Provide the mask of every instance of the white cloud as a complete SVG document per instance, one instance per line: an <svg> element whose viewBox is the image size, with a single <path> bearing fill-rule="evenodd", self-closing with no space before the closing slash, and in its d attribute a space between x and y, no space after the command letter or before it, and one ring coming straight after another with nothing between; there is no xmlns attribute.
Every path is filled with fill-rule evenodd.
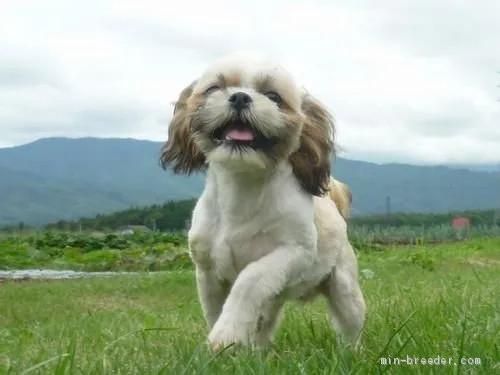
<svg viewBox="0 0 500 375"><path fill-rule="evenodd" d="M241 3L226 1L184 1L173 3L149 0L141 2L103 1L69 2L50 0L42 2L25 0L2 6L0 17L0 146L16 145L46 136L114 136L164 140L175 97L214 58L235 49L260 49L278 58L314 94L330 108L338 120L337 136L345 157L378 161L437 163L450 162L500 162L500 117L499 88L500 52L496 38L500 33L500 9L494 0L475 1L383 0L374 5L370 0L343 1L284 1Z"/></svg>

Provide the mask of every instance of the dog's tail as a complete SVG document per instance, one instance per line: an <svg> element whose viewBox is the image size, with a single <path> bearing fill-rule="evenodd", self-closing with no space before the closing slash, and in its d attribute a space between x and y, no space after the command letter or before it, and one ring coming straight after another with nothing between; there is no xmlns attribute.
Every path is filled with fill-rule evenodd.
<svg viewBox="0 0 500 375"><path fill-rule="evenodd" d="M349 217L351 212L352 198L352 194L347 184L346 184L331 177L330 178L328 196L336 205L339 211L346 221Z"/></svg>

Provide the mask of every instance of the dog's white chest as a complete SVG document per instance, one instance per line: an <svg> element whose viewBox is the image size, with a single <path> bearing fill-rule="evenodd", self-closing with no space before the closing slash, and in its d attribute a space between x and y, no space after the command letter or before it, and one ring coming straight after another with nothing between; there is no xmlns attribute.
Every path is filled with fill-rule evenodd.
<svg viewBox="0 0 500 375"><path fill-rule="evenodd" d="M248 264L257 260L270 253L276 248L277 244L272 235L263 231L259 231L251 236L239 233L236 231L232 234L225 231L221 230L212 248L212 256L217 272L222 279L232 282L236 279L238 275Z"/></svg>
<svg viewBox="0 0 500 375"><path fill-rule="evenodd" d="M193 224L190 234L190 247L191 255L195 263L214 269L219 278L233 283L241 271L249 264L259 259L273 251L281 244L280 237L282 230L282 225L286 225L286 218L268 212L264 209L258 213L262 215L242 215L238 216L229 215L225 216L216 211L208 212L202 211L204 206L202 201L193 216Z"/></svg>
<svg viewBox="0 0 500 375"><path fill-rule="evenodd" d="M226 176L223 171L209 173L205 190L198 202L193 213L191 230L189 236L191 256L197 266L213 270L218 277L232 283L247 266L279 248L293 246L315 236L313 227L313 202L311 197L303 193L294 177L290 166L284 165L271 179L258 186L241 184L235 185L234 179Z"/></svg>

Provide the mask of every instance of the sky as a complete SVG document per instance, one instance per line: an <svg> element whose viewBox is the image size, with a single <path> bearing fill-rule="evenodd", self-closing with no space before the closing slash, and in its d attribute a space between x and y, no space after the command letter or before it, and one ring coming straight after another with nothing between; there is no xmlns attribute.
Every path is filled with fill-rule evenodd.
<svg viewBox="0 0 500 375"><path fill-rule="evenodd" d="M5 2L0 13L0 147L9 147L52 136L83 137L128 137L158 141L165 140L175 101L180 91L199 75L214 59L237 50L256 50L269 54L287 68L304 87L326 105L337 121L336 134L342 157L375 162L400 162L420 164L461 163L500 163L500 46L500 2L496 0L399 0L301 1L283 0L243 2L214 0L208 1L95 1L18 0Z"/></svg>

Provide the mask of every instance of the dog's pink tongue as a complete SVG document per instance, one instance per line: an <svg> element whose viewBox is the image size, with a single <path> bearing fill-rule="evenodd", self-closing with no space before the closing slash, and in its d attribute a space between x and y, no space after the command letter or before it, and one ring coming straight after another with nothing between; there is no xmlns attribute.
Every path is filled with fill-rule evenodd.
<svg viewBox="0 0 500 375"><path fill-rule="evenodd" d="M239 130L233 129L228 132L226 136L226 139L244 141L250 141L254 139L254 136L252 132L248 130Z"/></svg>

